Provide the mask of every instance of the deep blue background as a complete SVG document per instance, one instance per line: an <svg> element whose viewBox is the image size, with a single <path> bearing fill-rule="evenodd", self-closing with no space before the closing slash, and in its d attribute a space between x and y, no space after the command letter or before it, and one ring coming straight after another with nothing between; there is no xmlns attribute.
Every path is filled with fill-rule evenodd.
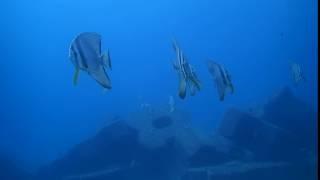
<svg viewBox="0 0 320 180"><path fill-rule="evenodd" d="M271 96L285 86L290 86L298 97L317 108L317 58L318 54L317 37L317 1L313 0L186 0L163 0L159 1L129 0L11 0L5 0L0 2L0 54L0 145L1 151L7 152L21 162L25 169L33 170L64 154L69 148L94 134L116 115L124 116L138 109L141 103L149 103L155 107L167 105L170 94L175 97L178 108L188 110L193 118L194 125L201 128L206 132L212 132L228 107L237 107L243 109L266 102ZM74 88L72 81L74 68L68 58L68 49L71 41L79 32L92 31L100 33L103 37L103 49L109 48L114 69L109 73L114 87L110 92L103 92L102 88L85 73L81 73L78 86ZM179 100L177 95L178 79L171 63L175 56L171 44L171 38L176 38L191 63L196 69L203 85L203 90L194 97L188 97L184 100ZM235 94L226 98L224 102L219 102L216 90L205 63L207 59L212 59L222 64L230 71L235 88ZM301 64L308 82L293 87L289 63L293 60Z"/></svg>

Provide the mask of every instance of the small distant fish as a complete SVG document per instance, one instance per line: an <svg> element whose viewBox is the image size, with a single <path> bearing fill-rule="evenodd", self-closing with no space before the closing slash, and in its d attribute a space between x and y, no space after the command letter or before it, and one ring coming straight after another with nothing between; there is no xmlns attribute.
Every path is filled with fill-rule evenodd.
<svg viewBox="0 0 320 180"><path fill-rule="evenodd" d="M296 84L300 83L302 81L306 81L306 80L302 71L301 67L298 63L292 62L291 63L291 70L293 78L293 79L295 83Z"/></svg>
<svg viewBox="0 0 320 180"><path fill-rule="evenodd" d="M199 80L193 67L188 63L186 58L182 51L178 46L176 41L173 41L173 47L176 53L176 59L173 63L174 69L178 72L179 78L179 97L183 100L186 96L187 88L189 88L192 97L195 95L197 91L200 91L201 87L200 81Z"/></svg>
<svg viewBox="0 0 320 180"><path fill-rule="evenodd" d="M85 32L78 35L72 42L69 49L69 57L75 68L75 71L73 80L73 84L76 85L78 80L80 70L87 72L90 76L98 82L103 88L107 89L111 89L111 82L109 77L106 72L106 68L111 70L111 61L109 51L102 53L101 50L101 37L98 33L90 32Z"/></svg>
<svg viewBox="0 0 320 180"><path fill-rule="evenodd" d="M226 91L229 89L231 94L232 93L234 92L234 87L231 81L231 77L229 73L223 66L212 61L208 61L207 63L208 69L211 75L213 76L215 83L219 96L220 101L223 101L225 96Z"/></svg>
<svg viewBox="0 0 320 180"><path fill-rule="evenodd" d="M169 100L169 104L168 102L169 106L169 112L171 113L175 111L175 101L172 95L171 97L170 95Z"/></svg>

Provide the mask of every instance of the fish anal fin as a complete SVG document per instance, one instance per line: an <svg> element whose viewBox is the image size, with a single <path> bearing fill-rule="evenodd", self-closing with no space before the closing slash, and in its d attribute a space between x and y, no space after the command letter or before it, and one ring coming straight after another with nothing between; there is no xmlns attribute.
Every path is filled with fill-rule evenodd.
<svg viewBox="0 0 320 180"><path fill-rule="evenodd" d="M179 96L182 100L183 99L186 97L186 89L187 83L185 79L181 76L180 78L179 89Z"/></svg>
<svg viewBox="0 0 320 180"><path fill-rule="evenodd" d="M102 87L108 89L112 89L111 82L111 81L109 77L106 73L103 67L102 66L99 70L92 73L90 73L90 76L94 78Z"/></svg>
<svg viewBox="0 0 320 180"><path fill-rule="evenodd" d="M227 87L223 86L225 85L217 84L217 89L219 97L219 100L222 101L224 100L225 92L225 91Z"/></svg>

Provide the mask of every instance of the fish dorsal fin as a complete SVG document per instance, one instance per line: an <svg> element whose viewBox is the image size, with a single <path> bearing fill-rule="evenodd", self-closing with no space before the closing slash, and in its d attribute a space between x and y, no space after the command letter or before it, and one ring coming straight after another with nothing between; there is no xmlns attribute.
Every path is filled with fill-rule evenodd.
<svg viewBox="0 0 320 180"><path fill-rule="evenodd" d="M111 70L112 68L110 54L108 49L107 51L103 53L101 57L104 68L105 67Z"/></svg>
<svg viewBox="0 0 320 180"><path fill-rule="evenodd" d="M73 78L73 85L76 86L77 85L79 76L80 70L79 68L75 68L75 70Z"/></svg>
<svg viewBox="0 0 320 180"><path fill-rule="evenodd" d="M173 48L175 52L179 51L179 47L177 42L175 38L173 38L172 41Z"/></svg>

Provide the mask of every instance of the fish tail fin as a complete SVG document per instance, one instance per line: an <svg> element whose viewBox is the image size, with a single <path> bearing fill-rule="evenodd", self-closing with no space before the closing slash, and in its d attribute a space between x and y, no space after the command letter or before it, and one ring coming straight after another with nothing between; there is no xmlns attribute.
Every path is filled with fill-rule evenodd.
<svg viewBox="0 0 320 180"><path fill-rule="evenodd" d="M75 70L73 78L73 85L76 86L77 85L79 76L80 70L79 68L75 68Z"/></svg>
<svg viewBox="0 0 320 180"><path fill-rule="evenodd" d="M107 51L103 53L102 58L102 60L103 66L111 70L112 68L111 64L111 60L109 50L107 50Z"/></svg>

